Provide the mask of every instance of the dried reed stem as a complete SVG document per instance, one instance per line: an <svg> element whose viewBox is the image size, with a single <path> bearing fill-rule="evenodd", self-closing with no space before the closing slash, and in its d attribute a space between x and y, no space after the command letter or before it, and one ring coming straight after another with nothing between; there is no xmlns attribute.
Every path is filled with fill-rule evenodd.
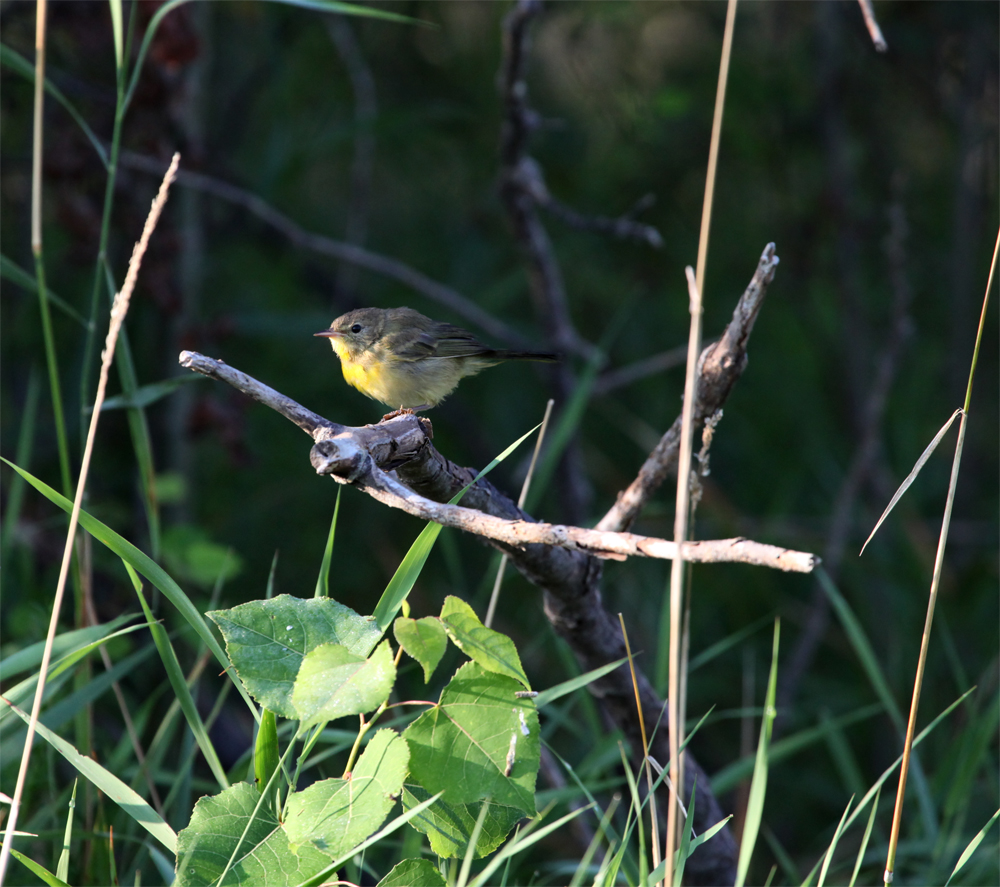
<svg viewBox="0 0 1000 887"><path fill-rule="evenodd" d="M913 740L930 636L939 587L944 557L968 420L973 383L984 327L990 292L992 288L1000 245L1000 231L998 231L984 298L969 375L965 400L963 407L945 507L936 554L924 627L918 659L902 758L885 870L883 876L884 884L888 886L892 882L908 773L912 751Z"/></svg>
<svg viewBox="0 0 1000 887"><path fill-rule="evenodd" d="M167 173L154 200L140 239L134 249L123 287L115 297L111 311L109 329L102 354L102 363L98 388L83 456L66 541L35 693L15 789L11 802L0 859L0 884L3 879L10 853L46 682L53 644L66 585L82 500L85 490L96 432L118 336L127 311L138 273L150 236L155 228L164 205L179 162L179 154L175 154Z"/></svg>

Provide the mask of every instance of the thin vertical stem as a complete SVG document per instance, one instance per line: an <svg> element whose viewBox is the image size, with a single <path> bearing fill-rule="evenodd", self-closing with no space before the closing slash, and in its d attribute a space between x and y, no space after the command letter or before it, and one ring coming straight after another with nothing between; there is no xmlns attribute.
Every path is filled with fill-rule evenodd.
<svg viewBox="0 0 1000 887"><path fill-rule="evenodd" d="M971 399L972 388L992 285L1000 249L1000 232L999 230L991 263L970 369L965 401L962 412L944 512L936 554L924 627L918 659L904 745L886 863L883 879L885 885L889 885L893 879L906 785L912 752L913 739L931 631L939 588L944 556L963 450Z"/></svg>
<svg viewBox="0 0 1000 887"><path fill-rule="evenodd" d="M42 171L43 151L47 0L38 0L36 11L36 44L32 162L31 205L31 246L35 264L41 320L56 432L63 495L69 496L73 491L57 354L55 346L45 277L42 229Z"/></svg>
<svg viewBox="0 0 1000 887"><path fill-rule="evenodd" d="M537 461L546 433L555 400L550 398L547 403L540 430L526 476L521 491L518 502L518 508L523 510ZM505 553L501 559L488 607L484 623L487 628L491 627L508 558Z"/></svg>
<svg viewBox="0 0 1000 887"><path fill-rule="evenodd" d="M678 838L678 812L682 793L680 752L685 714L681 705L681 670L682 666L681 645L683 585L685 564L682 547L688 536L688 520L690 501L690 479L692 456L692 433L697 367L701 341L702 299L697 286L694 270L688 265L686 272L689 290L691 321L689 335L687 367L678 460L678 478L675 506L674 539L678 552L671 565L670 594L670 619L668 681L671 800L668 808L665 859L672 861ZM669 887L673 880L672 867L668 862L666 883Z"/></svg>
<svg viewBox="0 0 1000 887"><path fill-rule="evenodd" d="M175 177L180 155L176 154L154 201L140 240L136 245L122 289L115 298L103 353L98 388L80 468L67 535L34 697L15 789L10 802L10 810L0 851L0 884L2 884L9 859L26 780L36 728L44 695L53 646L66 586L83 497L86 486L97 428L118 336L121 330L144 253L166 200L169 187Z"/></svg>
<svg viewBox="0 0 1000 887"><path fill-rule="evenodd" d="M728 4L714 113L705 191L704 195L696 272L697 290L704 294L704 279L707 256L717 165L725 99L734 28L737 0L729 0Z"/></svg>

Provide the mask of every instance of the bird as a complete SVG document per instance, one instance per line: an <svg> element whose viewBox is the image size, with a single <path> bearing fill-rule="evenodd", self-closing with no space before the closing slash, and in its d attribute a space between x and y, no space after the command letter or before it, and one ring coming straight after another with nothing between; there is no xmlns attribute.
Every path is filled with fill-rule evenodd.
<svg viewBox="0 0 1000 887"><path fill-rule="evenodd" d="M329 328L313 335L327 338L340 361L345 380L368 397L397 409L395 414L425 410L438 405L455 389L461 379L507 360L558 361L560 357L555 353L496 349L484 345L471 333L457 326L433 320L408 307L385 309L372 307L353 310L335 319Z"/></svg>

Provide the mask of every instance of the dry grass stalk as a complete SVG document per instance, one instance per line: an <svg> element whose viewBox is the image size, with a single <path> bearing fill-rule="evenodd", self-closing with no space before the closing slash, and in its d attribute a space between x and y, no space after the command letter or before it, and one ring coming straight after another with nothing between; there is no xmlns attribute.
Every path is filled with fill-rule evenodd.
<svg viewBox="0 0 1000 887"><path fill-rule="evenodd" d="M169 188L176 174L180 156L176 153L154 200L140 239L133 251L125 281L121 290L116 294L111 311L109 329L102 354L101 371L78 481L44 649L17 781L11 804L0 860L0 883L6 869L26 779L36 727L46 684L46 679L66 585L82 500L85 490L96 432L118 336L129 306L143 256L167 199Z"/></svg>

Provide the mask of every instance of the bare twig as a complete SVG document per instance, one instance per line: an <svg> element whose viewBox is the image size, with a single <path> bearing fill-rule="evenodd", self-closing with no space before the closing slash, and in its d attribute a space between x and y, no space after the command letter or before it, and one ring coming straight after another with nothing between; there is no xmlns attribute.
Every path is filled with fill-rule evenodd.
<svg viewBox="0 0 1000 887"><path fill-rule="evenodd" d="M746 365L748 339L779 260L772 242L765 249L752 279L737 305L731 321L721 338L703 351L699 363L698 395L694 407L695 426L701 424L722 406ZM675 466L682 419L678 417L646 460L633 483L619 495L615 504L596 526L600 530L618 531L630 527L648 500Z"/></svg>
<svg viewBox="0 0 1000 887"><path fill-rule="evenodd" d="M471 300L450 287L435 281L403 262L345 242L307 231L255 194L211 176L182 170L176 179L179 186L197 189L245 209L286 237L294 245L354 265L396 280L453 311L497 340L511 346L526 347L530 344L512 329L480 308ZM163 161L124 150L119 160L122 166L159 175L163 169Z"/></svg>
<svg viewBox="0 0 1000 887"><path fill-rule="evenodd" d="M883 53L887 51L888 47L875 16L872 0L859 0L859 2L866 26L875 47L878 52Z"/></svg>
<svg viewBox="0 0 1000 887"><path fill-rule="evenodd" d="M346 242L353 246L363 246L366 242L369 211L369 200L375 143L373 128L377 113L377 105L374 78L347 17L340 15L332 14L326 17L327 31L347 71L354 96L354 116L356 131L354 138L354 156L351 171L350 195L345 233ZM356 266L346 262L339 272L339 284L348 291L356 289Z"/></svg>
<svg viewBox="0 0 1000 887"><path fill-rule="evenodd" d="M623 240L630 239L641 241L655 248L662 248L664 239L656 228L636 221L634 217L640 209L651 204L650 194L638 201L632 209L618 217L582 214L553 197L548 191L543 180L539 177L535 183L537 189L540 185L541 193L536 193L535 198L538 204L569 227L579 230L596 232Z"/></svg>
<svg viewBox="0 0 1000 887"><path fill-rule="evenodd" d="M528 107L526 74L530 43L529 34L531 20L541 12L541 3L536 0L518 0L503 21L503 53L500 75L500 85L503 110L500 151L499 193L512 225L514 236L525 257L531 296L552 347L557 352L594 354L594 348L579 335L571 319L563 276L547 232L539 216L539 199L548 196L540 166L528 153L529 136L538 123L538 115ZM586 510L589 488L585 480L578 442L574 439L567 445L560 463L564 507L571 521L580 522ZM568 401L577 383L570 363L564 361L552 368L555 398L559 406Z"/></svg>
<svg viewBox="0 0 1000 887"><path fill-rule="evenodd" d="M97 427L116 344L149 240L164 206L179 163L180 155L175 154L157 195L153 202L139 242L135 245L124 284L114 300L102 360L99 382L83 456L53 604L49 627L44 648L15 790L11 802L0 859L0 883L6 869L17 820L50 663L53 644L63 599L82 501L86 486Z"/></svg>
<svg viewBox="0 0 1000 887"><path fill-rule="evenodd" d="M685 363L687 352L687 346L683 345L640 360L607 372L598 378L592 389L595 396L602 396L641 379L654 375Z"/></svg>

